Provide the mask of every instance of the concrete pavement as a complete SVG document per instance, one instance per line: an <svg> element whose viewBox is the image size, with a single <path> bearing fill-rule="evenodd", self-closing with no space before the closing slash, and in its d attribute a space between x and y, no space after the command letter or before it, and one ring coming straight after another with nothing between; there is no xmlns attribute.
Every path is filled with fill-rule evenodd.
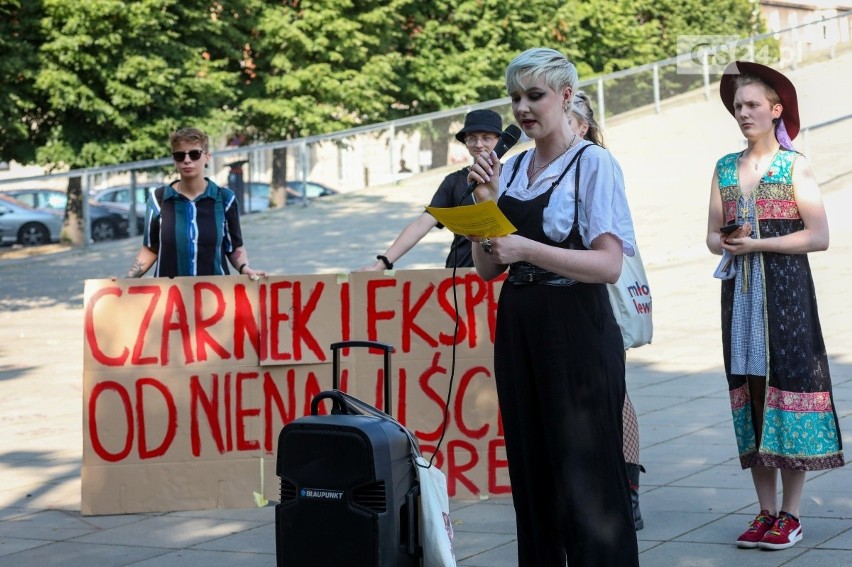
<svg viewBox="0 0 852 567"><path fill-rule="evenodd" d="M717 100L676 107L608 127L607 138L625 169L637 231L654 293L655 342L628 354L628 389L639 414L641 460L649 472L642 476L641 503L646 528L638 533L642 566L852 566L852 474L847 468L808 474L802 506L804 540L791 549L774 552L737 549L732 542L758 510L749 474L739 468L722 365L719 331L719 283L710 276L717 261L703 247L708 184L716 157L739 148L736 127ZM13 259L8 250L0 253L0 423L0 565L122 565L275 565L274 507L82 518L80 512L82 329L82 281L125 272L139 245L139 240L100 244L89 249ZM427 203L443 172L436 172L409 178L396 187L379 187L337 196L308 206L252 216L244 231L252 264L274 273L340 273L369 263ZM852 273L852 229L847 216L852 207L852 159L837 149L848 136L848 123L813 134L810 153L821 185L832 232L831 250L811 256L842 433L852 427L852 327L848 322ZM463 567L506 567L516 565L514 516L510 498L452 502L457 558ZM450 235L435 230L396 267L408 269L442 266ZM828 63L803 68L791 75L801 91L803 123L809 123L805 100L826 112L811 77L845 77ZM697 116L707 125L684 127ZM823 83L817 86L828 94L838 92ZM708 139L693 143L693 138L699 130ZM838 106L833 116L852 111ZM689 138L691 147L676 148Z"/></svg>

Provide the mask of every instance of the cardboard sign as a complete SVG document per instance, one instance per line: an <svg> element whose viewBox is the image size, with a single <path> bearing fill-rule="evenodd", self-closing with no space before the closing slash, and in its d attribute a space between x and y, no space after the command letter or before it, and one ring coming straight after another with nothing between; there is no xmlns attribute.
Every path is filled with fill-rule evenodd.
<svg viewBox="0 0 852 567"><path fill-rule="evenodd" d="M278 434L285 424L309 413L313 396L332 387L330 343L344 340L376 340L393 345L391 380L393 415L416 435L425 456L430 457L440 437L451 373L454 386L447 410L447 433L434 462L446 473L450 497L509 494L508 474L492 368L493 344L497 299L502 281L484 282L473 270L439 270L397 271L393 276L372 272L347 275L278 276L254 282L238 276L225 277L125 280L91 280L86 282L84 330L82 514L110 514L253 506L259 501L278 498L275 455ZM341 388L380 408L384 406L382 356L363 348L342 351Z"/></svg>

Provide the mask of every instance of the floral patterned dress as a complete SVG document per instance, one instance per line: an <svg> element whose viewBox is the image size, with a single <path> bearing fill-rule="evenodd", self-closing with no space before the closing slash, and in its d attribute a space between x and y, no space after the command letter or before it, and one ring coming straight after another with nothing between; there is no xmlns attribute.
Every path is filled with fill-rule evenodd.
<svg viewBox="0 0 852 567"><path fill-rule="evenodd" d="M741 467L763 466L806 471L842 467L844 463L838 420L833 401L829 367L817 309L815 290L807 254L754 253L737 257L737 277L722 282L722 334L725 365ZM737 167L738 153L728 154L716 162L725 223L751 221L756 239L789 234L804 229L793 191L792 170L799 153L780 149L751 195L744 196L739 185ZM765 376L767 382L762 440L757 447L747 375Z"/></svg>

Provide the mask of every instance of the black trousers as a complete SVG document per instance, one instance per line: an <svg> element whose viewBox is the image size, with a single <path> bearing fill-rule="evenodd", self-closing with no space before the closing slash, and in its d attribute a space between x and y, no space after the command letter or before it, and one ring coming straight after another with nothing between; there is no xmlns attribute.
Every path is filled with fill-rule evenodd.
<svg viewBox="0 0 852 567"><path fill-rule="evenodd" d="M638 566L638 553L629 489L622 449L622 411L625 392L625 359L620 331L613 317L605 285L579 283L572 286L518 285L504 282L499 302L495 346L495 374L506 445L517 524L519 567L573 566Z"/></svg>

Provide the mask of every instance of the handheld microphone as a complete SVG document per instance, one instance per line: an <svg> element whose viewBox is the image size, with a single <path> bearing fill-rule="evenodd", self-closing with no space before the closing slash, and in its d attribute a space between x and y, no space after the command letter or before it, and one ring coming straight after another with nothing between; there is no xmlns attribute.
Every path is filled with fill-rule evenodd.
<svg viewBox="0 0 852 567"><path fill-rule="evenodd" d="M512 147L517 143L522 133L520 128L516 125L512 124L507 127L502 133L498 141L493 150L498 160ZM472 194L478 184L476 181L471 181L468 185L462 197L459 201L457 206L461 204L466 198Z"/></svg>

